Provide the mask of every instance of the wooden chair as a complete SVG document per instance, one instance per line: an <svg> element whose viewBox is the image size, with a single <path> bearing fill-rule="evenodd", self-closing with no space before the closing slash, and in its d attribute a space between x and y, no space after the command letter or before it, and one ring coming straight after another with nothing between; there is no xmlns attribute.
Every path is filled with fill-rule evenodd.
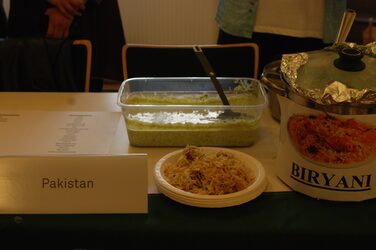
<svg viewBox="0 0 376 250"><path fill-rule="evenodd" d="M122 49L122 63L124 79L136 77L207 77L195 54L193 49L193 45L158 45L136 44L125 44ZM236 44L225 44L199 45L208 59L218 77L245 77L258 78L259 50L258 45L254 43L240 43Z"/></svg>
<svg viewBox="0 0 376 250"><path fill-rule="evenodd" d="M73 43L74 47L72 48L73 52L73 54L76 72L78 76L82 76L82 72L85 72L84 79L82 79L82 77L80 82L84 82L84 92L89 92L90 90L91 71L92 59L92 45L90 40L74 40Z"/></svg>

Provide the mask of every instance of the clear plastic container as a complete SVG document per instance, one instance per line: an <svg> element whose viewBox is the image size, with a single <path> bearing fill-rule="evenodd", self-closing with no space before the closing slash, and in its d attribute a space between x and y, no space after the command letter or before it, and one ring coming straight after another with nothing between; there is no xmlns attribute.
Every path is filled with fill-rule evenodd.
<svg viewBox="0 0 376 250"><path fill-rule="evenodd" d="M189 145L202 146L249 146L253 144L257 137L260 119L267 102L267 97L261 83L257 79L245 78L218 78L230 105L223 105L210 78L186 78L132 78L123 82L119 90L117 103L121 107L126 126L130 144L134 146L162 146L177 147Z"/></svg>

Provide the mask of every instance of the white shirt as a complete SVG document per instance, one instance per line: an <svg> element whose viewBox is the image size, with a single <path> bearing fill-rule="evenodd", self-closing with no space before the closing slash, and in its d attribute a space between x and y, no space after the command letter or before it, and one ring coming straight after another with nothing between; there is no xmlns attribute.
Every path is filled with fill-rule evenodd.
<svg viewBox="0 0 376 250"><path fill-rule="evenodd" d="M323 29L325 6L325 0L260 0L256 14L256 20L254 30L255 32L268 33L297 37L302 37L323 38Z"/></svg>

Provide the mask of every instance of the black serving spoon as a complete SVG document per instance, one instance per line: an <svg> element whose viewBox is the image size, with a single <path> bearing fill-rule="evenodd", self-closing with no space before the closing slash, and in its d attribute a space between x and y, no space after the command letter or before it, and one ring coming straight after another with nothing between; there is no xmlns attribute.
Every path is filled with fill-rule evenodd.
<svg viewBox="0 0 376 250"><path fill-rule="evenodd" d="M230 105L228 100L219 81L218 80L214 71L212 67L200 46L196 45L193 48L193 49L199 61L205 72L210 78L223 104L224 105L228 106ZM241 113L235 112L229 109L225 109L225 111L221 114L220 115L221 118L229 118L238 117L242 114Z"/></svg>

